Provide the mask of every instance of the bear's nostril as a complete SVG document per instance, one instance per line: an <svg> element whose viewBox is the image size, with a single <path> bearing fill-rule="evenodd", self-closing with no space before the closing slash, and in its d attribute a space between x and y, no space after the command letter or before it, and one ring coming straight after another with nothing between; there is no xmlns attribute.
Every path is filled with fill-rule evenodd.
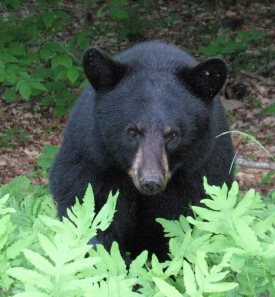
<svg viewBox="0 0 275 297"><path fill-rule="evenodd" d="M140 184L143 191L148 194L155 194L161 191L163 187L163 181L160 177L154 176L147 176L142 180Z"/></svg>

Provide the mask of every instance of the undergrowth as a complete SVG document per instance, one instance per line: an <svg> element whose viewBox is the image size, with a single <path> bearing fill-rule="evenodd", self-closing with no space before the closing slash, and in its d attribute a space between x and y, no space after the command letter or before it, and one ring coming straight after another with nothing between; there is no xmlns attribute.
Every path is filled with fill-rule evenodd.
<svg viewBox="0 0 275 297"><path fill-rule="evenodd" d="M183 296L197 297L201 296L220 297L261 296L275 296L275 203L275 193L270 193L269 197L262 197L252 189L244 195L239 195L238 185L235 181L229 192L224 184L222 188L208 185L205 178L204 185L208 198L201 201L203 207L193 206L195 217L180 217L178 221L157 220L164 228L165 236L169 236L170 260L161 264L155 255L148 259L148 251L143 251L131 264L128 271L120 253L118 245L115 241L109 253L99 244L96 250L87 244L99 229L104 230L108 227L114 214L117 195L110 195L108 201L99 213L95 215L93 191L89 185L82 206L78 201L68 214L69 218L61 222L56 219L55 206L46 188L31 185L27 177L19 177L0 189L0 253L0 296L30 297L63 296L69 297L110 296L118 297L133 296L177 297Z"/></svg>

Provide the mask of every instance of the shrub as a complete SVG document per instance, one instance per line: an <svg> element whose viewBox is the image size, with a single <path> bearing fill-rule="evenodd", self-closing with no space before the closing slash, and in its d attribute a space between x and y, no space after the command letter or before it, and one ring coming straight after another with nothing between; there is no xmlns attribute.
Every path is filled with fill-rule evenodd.
<svg viewBox="0 0 275 297"><path fill-rule="evenodd" d="M206 207L193 207L195 218L182 216L178 221L157 220L163 225L166 236L170 237L170 260L160 264L155 254L150 261L145 250L131 264L128 271L121 256L117 242L113 243L110 254L99 244L96 250L88 243L91 237L95 236L97 229L105 230L111 222L114 213L117 196L110 195L107 203L96 216L94 212L94 200L92 190L89 185L82 206L78 201L68 214L69 218L61 222L56 219L53 203L46 190L32 189L26 178L22 177L12 182L14 186L8 185L0 189L0 193L3 197L0 201L0 285L4 296L27 297L52 296L107 296L144 296L171 297L188 296L192 297L207 296L215 297L244 296L274 296L275 292L274 276L275 242L275 230L274 226L275 212L275 193L270 193L269 197L262 198L252 189L243 196L238 194L238 185L235 181L229 192L225 185L221 188L208 185L205 178L204 185L209 198L201 201ZM28 196L22 200L22 190L27 194L34 194L40 200L39 207L35 207L37 199L32 199ZM11 191L10 197L6 192ZM22 221L23 216L27 217ZM21 216L20 220L16 216Z"/></svg>

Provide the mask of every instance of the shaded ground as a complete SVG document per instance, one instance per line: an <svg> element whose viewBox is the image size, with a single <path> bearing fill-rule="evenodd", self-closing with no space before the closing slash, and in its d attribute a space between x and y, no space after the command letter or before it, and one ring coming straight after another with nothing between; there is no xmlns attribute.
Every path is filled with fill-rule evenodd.
<svg viewBox="0 0 275 297"><path fill-rule="evenodd" d="M275 21L275 5L268 1L261 1L261 3L253 3L243 0L238 4L229 8L222 7L215 11L206 9L202 4L193 6L191 10L181 1L159 1L152 12L152 19L158 18L164 21L160 24L155 24L146 31L148 39L158 39L168 41L184 47L191 52L197 51L204 37L215 39L216 35L207 33L207 28L218 25L220 34L225 26L231 30L233 35L240 30L249 32L254 28L267 33L267 41L264 45L253 44L247 50L250 59L261 58L269 65L271 61L261 56L262 49L272 55L275 51L274 39L275 35L274 27ZM0 85L0 184L6 184L15 176L31 173L36 167L37 159L45 145L56 145L60 144L67 117L54 117L51 109L40 106L39 101L33 101L27 102L21 99L11 104L6 104L2 97L4 89ZM244 73L237 76L234 72L230 72L226 93L230 99L242 99L240 100L225 100L223 95L223 101L228 111L228 119L230 126L230 130L237 130L252 133L275 158L275 115L264 115L262 109L275 103L275 75L274 66L270 65L269 69L259 73L256 68L252 73ZM271 171L240 168L242 169L236 176L242 189L246 190L252 187L264 193L275 188L273 175L267 184L260 185L261 178ZM272 161L265 151L258 146L248 142L245 136L234 134L232 137L238 156L245 156L248 160L270 162ZM133 44L129 39L119 39L117 33L113 30L101 35L93 44L99 46L111 53L116 53ZM90 21L89 26L101 26L102 30L115 27L114 22L107 13L100 20ZM82 7L75 5L76 21L75 28L79 26L77 12L81 11ZM89 12L92 16L99 7L99 4L93 4ZM45 183L44 178L35 178L34 182ZM227 62L229 69L232 65L230 58ZM194 35L200 34L201 40ZM10 135L4 134L8 130ZM203 59L202 55L197 59ZM232 89L232 85L237 87Z"/></svg>

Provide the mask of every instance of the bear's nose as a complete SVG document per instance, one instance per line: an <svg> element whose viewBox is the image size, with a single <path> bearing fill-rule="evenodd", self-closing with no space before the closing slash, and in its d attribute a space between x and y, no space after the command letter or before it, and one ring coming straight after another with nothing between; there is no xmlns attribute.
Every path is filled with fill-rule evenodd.
<svg viewBox="0 0 275 297"><path fill-rule="evenodd" d="M147 176L141 181L140 185L142 189L144 192L145 193L149 195L155 194L161 191L163 187L163 181L160 177L154 176Z"/></svg>

